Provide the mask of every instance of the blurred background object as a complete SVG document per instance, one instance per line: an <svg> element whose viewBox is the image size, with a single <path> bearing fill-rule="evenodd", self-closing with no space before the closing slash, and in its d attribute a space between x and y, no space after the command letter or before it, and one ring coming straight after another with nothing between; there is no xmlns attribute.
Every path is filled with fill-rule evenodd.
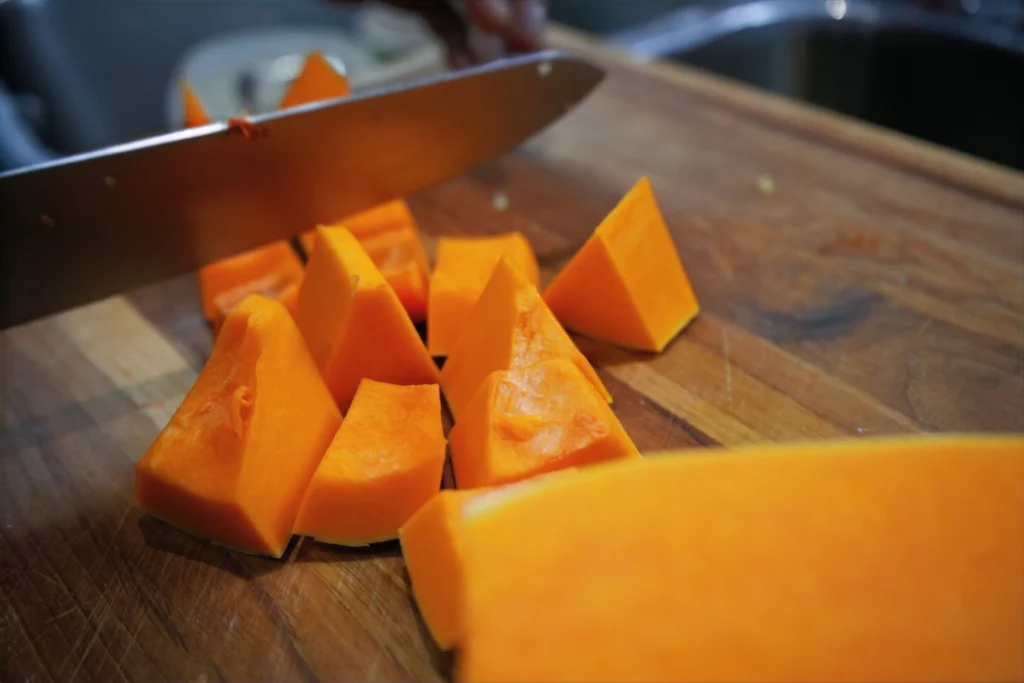
<svg viewBox="0 0 1024 683"><path fill-rule="evenodd" d="M84 151L178 127L181 108L176 80L185 75L215 118L273 109L308 51L317 49L347 74L356 89L446 69L444 49L419 18L372 2L358 7L311 0L0 0L0 168L11 168L52 156ZM667 59L697 67L1008 166L1024 170L1024 103L1019 95L1024 63L1024 0L549 0L550 20L588 32L642 59Z"/></svg>

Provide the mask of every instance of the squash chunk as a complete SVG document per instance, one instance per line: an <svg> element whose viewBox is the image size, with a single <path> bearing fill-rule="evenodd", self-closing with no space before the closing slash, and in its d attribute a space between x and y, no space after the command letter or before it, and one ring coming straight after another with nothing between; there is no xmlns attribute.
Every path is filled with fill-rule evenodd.
<svg viewBox="0 0 1024 683"><path fill-rule="evenodd" d="M315 473L303 500L294 531L329 543L358 546L397 538L400 527L440 489L446 447L441 420L440 392L437 385L396 386L363 379L347 415Z"/></svg>
<svg viewBox="0 0 1024 683"><path fill-rule="evenodd" d="M423 619L435 640L444 649L449 649L460 643L464 630L461 616L462 558L459 546L460 529L464 507L470 500L499 500L507 492L534 485L556 476L569 476L577 471L573 466L551 474L545 474L529 480L501 487L457 490L447 489L438 492L403 525L399 535L404 559L408 569L412 590Z"/></svg>
<svg viewBox="0 0 1024 683"><path fill-rule="evenodd" d="M287 286L279 295L278 299L285 307L294 320L296 316L296 311L298 290L301 285L301 278L300 280Z"/></svg>
<svg viewBox="0 0 1024 683"><path fill-rule="evenodd" d="M183 106L183 122L185 127L193 127L209 124L211 120L200 99L187 81L183 78L179 80L179 90L182 98Z"/></svg>
<svg viewBox="0 0 1024 683"><path fill-rule="evenodd" d="M419 238L414 217L403 200L395 200L335 223L328 227L344 227L355 236L388 282L392 286L410 317L415 323L426 320L429 267L427 255ZM315 239L315 229L302 234L301 239L307 253L311 253Z"/></svg>
<svg viewBox="0 0 1024 683"><path fill-rule="evenodd" d="M358 238L361 244L387 281L391 285L411 320L418 322L425 320L427 313L428 274L429 268L426 254L414 227L404 227Z"/></svg>
<svg viewBox="0 0 1024 683"><path fill-rule="evenodd" d="M1024 440L1019 436L942 435L752 447L730 452L694 455L692 450L581 469L577 476L531 488L491 506L466 505L459 540L464 568L464 642L456 678L466 681L1004 681L1024 679Z"/></svg>
<svg viewBox="0 0 1024 683"><path fill-rule="evenodd" d="M545 302L567 329L586 336L641 350L660 351L699 313L699 305L679 258L674 242L662 215L647 177L641 179L605 219L574 257L554 279L544 293Z"/></svg>
<svg viewBox="0 0 1024 683"><path fill-rule="evenodd" d="M416 228L416 221L405 200L397 199L382 204L340 221L338 225L343 225L359 240L386 232L408 228Z"/></svg>
<svg viewBox="0 0 1024 683"><path fill-rule="evenodd" d="M555 358L522 368L491 373L470 400L450 434L451 453L456 482L460 489L505 484L569 466L581 466L608 460L640 456L639 452L604 399L573 362L565 358Z"/></svg>
<svg viewBox="0 0 1024 683"><path fill-rule="evenodd" d="M411 587L421 614L435 641L445 650L454 646L461 630L459 614L459 595L462 587L461 560L457 545L457 528L460 521L462 503L480 492L475 490L459 491L448 489L439 492L409 518L400 530L402 552L410 577Z"/></svg>
<svg viewBox="0 0 1024 683"><path fill-rule="evenodd" d="M282 303L251 294L229 313L203 370L173 416L136 467L135 498L142 509L189 533L247 552L279 557L287 545L303 494L342 418L323 382L299 332Z"/></svg>
<svg viewBox="0 0 1024 683"><path fill-rule="evenodd" d="M447 356L453 351L467 324L471 312L501 258L506 257L533 286L537 287L539 275L537 262L530 244L520 232L513 232L492 237L478 238L442 238L438 240L435 269L430 279L428 312L427 347L432 356Z"/></svg>
<svg viewBox="0 0 1024 683"><path fill-rule="evenodd" d="M406 202L400 199L384 203L372 208L328 225L327 227L346 227L356 238L362 242L363 238L406 228L416 228L416 221ZM312 250L316 232L314 228L302 234L301 240L308 254Z"/></svg>
<svg viewBox="0 0 1024 683"><path fill-rule="evenodd" d="M540 361L558 357L568 358L578 367L606 401L611 402L611 397L590 364L578 349L544 303L534 286L506 257L499 262L478 301L467 317L464 333L445 363L441 376L441 385L453 416L458 420L460 413L489 374L497 370L507 370L524 367Z"/></svg>
<svg viewBox="0 0 1024 683"><path fill-rule="evenodd" d="M304 271L302 264L288 242L281 241L205 266L198 271L197 278L204 316L217 334L229 310L250 294L262 294L271 298L279 298L288 288L301 282Z"/></svg>
<svg viewBox="0 0 1024 683"><path fill-rule="evenodd" d="M346 412L362 378L402 385L438 383L438 371L396 295L358 242L346 229L321 227L297 297L296 307L297 321L313 357L341 410Z"/></svg>
<svg viewBox="0 0 1024 683"><path fill-rule="evenodd" d="M298 77L292 82L279 105L279 109L283 109L322 100L344 97L350 93L350 85L346 77L334 69L321 53L314 51L309 53Z"/></svg>

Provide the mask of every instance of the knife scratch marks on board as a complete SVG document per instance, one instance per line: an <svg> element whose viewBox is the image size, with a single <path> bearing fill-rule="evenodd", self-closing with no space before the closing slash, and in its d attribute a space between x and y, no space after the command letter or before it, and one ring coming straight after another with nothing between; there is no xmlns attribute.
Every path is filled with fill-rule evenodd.
<svg viewBox="0 0 1024 683"><path fill-rule="evenodd" d="M105 623L110 610L109 608L110 602L104 598L105 592L101 596L96 606L87 618L86 623L92 625L93 632L91 639L79 658L73 672L66 680L73 681L81 669L85 661L98 639L99 634ZM74 656L75 651L85 633L83 633L79 638L71 649L65 663L69 663ZM93 617L100 613L100 619L93 624ZM65 665L61 665L60 671L63 671Z"/></svg>
<svg viewBox="0 0 1024 683"><path fill-rule="evenodd" d="M393 622L387 609L376 609L379 595L383 587L385 575L381 573L376 573L376 580L372 582L370 597L367 603L367 611L372 615L381 617L378 627L374 631L372 635L376 648L374 655L367 668L366 680L373 682L381 656L385 648L383 636L386 628ZM384 565L377 558L372 564L378 569Z"/></svg>
<svg viewBox="0 0 1024 683"><path fill-rule="evenodd" d="M134 632L129 635L128 643L117 663L116 668L123 673L123 667L128 655L138 644L138 635L146 621L141 620L140 621Z"/></svg>
<svg viewBox="0 0 1024 683"><path fill-rule="evenodd" d="M125 507L125 509L112 535L109 543L100 560L100 570L104 569L111 552L116 546L116 540L127 519L134 509L134 506L130 505Z"/></svg>
<svg viewBox="0 0 1024 683"><path fill-rule="evenodd" d="M726 389L726 397L729 410L733 409L732 383L731 360L730 356L729 343L728 328L723 326L721 330L722 338L722 349L724 360L725 381Z"/></svg>
<svg viewBox="0 0 1024 683"><path fill-rule="evenodd" d="M709 243L708 248L709 253L717 268L729 283L734 283L736 279L735 272L733 268L717 246Z"/></svg>

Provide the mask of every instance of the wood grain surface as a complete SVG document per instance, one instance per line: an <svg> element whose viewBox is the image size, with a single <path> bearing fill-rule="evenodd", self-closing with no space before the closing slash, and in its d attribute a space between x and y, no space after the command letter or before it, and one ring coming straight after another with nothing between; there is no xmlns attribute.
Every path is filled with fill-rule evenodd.
<svg viewBox="0 0 1024 683"><path fill-rule="evenodd" d="M697 321L660 356L635 353L580 339L614 397L614 409L641 450L921 431L1024 431L1024 179L1018 174L673 66L633 64L563 30L554 30L554 42L607 64L610 76L585 105L513 154L410 200L428 241L441 234L478 234L520 229L533 243L549 280L639 176L649 174L703 307ZM172 413L212 346L190 276L8 331L3 336L2 498L0 506L0 681L190 681L438 680L450 676L451 659L435 649L416 611L397 543L350 551L295 538L282 561L251 557L201 542L141 514L132 504L133 466ZM496 211L496 195L508 197L508 209Z"/></svg>

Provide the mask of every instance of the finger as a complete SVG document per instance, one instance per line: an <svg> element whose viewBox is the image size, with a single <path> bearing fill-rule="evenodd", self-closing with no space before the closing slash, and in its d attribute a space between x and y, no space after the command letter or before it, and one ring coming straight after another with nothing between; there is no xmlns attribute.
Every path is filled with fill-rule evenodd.
<svg viewBox="0 0 1024 683"><path fill-rule="evenodd" d="M500 35L493 33L489 33L479 30L471 29L470 34L470 44L477 59L481 62L487 62L495 60L505 56L506 50L505 40Z"/></svg>
<svg viewBox="0 0 1024 683"><path fill-rule="evenodd" d="M519 52L528 52L539 48L547 18L547 10L545 2L541 0L520 0L515 9L513 18L503 36L510 51Z"/></svg>
<svg viewBox="0 0 1024 683"><path fill-rule="evenodd" d="M547 16L546 5L542 0L467 0L466 7L467 13L474 25L484 31L500 36L509 50L515 52L527 52L538 48Z"/></svg>
<svg viewBox="0 0 1024 683"><path fill-rule="evenodd" d="M512 1L508 0L466 0L465 6L467 14L474 25L483 31L503 36L514 18Z"/></svg>

